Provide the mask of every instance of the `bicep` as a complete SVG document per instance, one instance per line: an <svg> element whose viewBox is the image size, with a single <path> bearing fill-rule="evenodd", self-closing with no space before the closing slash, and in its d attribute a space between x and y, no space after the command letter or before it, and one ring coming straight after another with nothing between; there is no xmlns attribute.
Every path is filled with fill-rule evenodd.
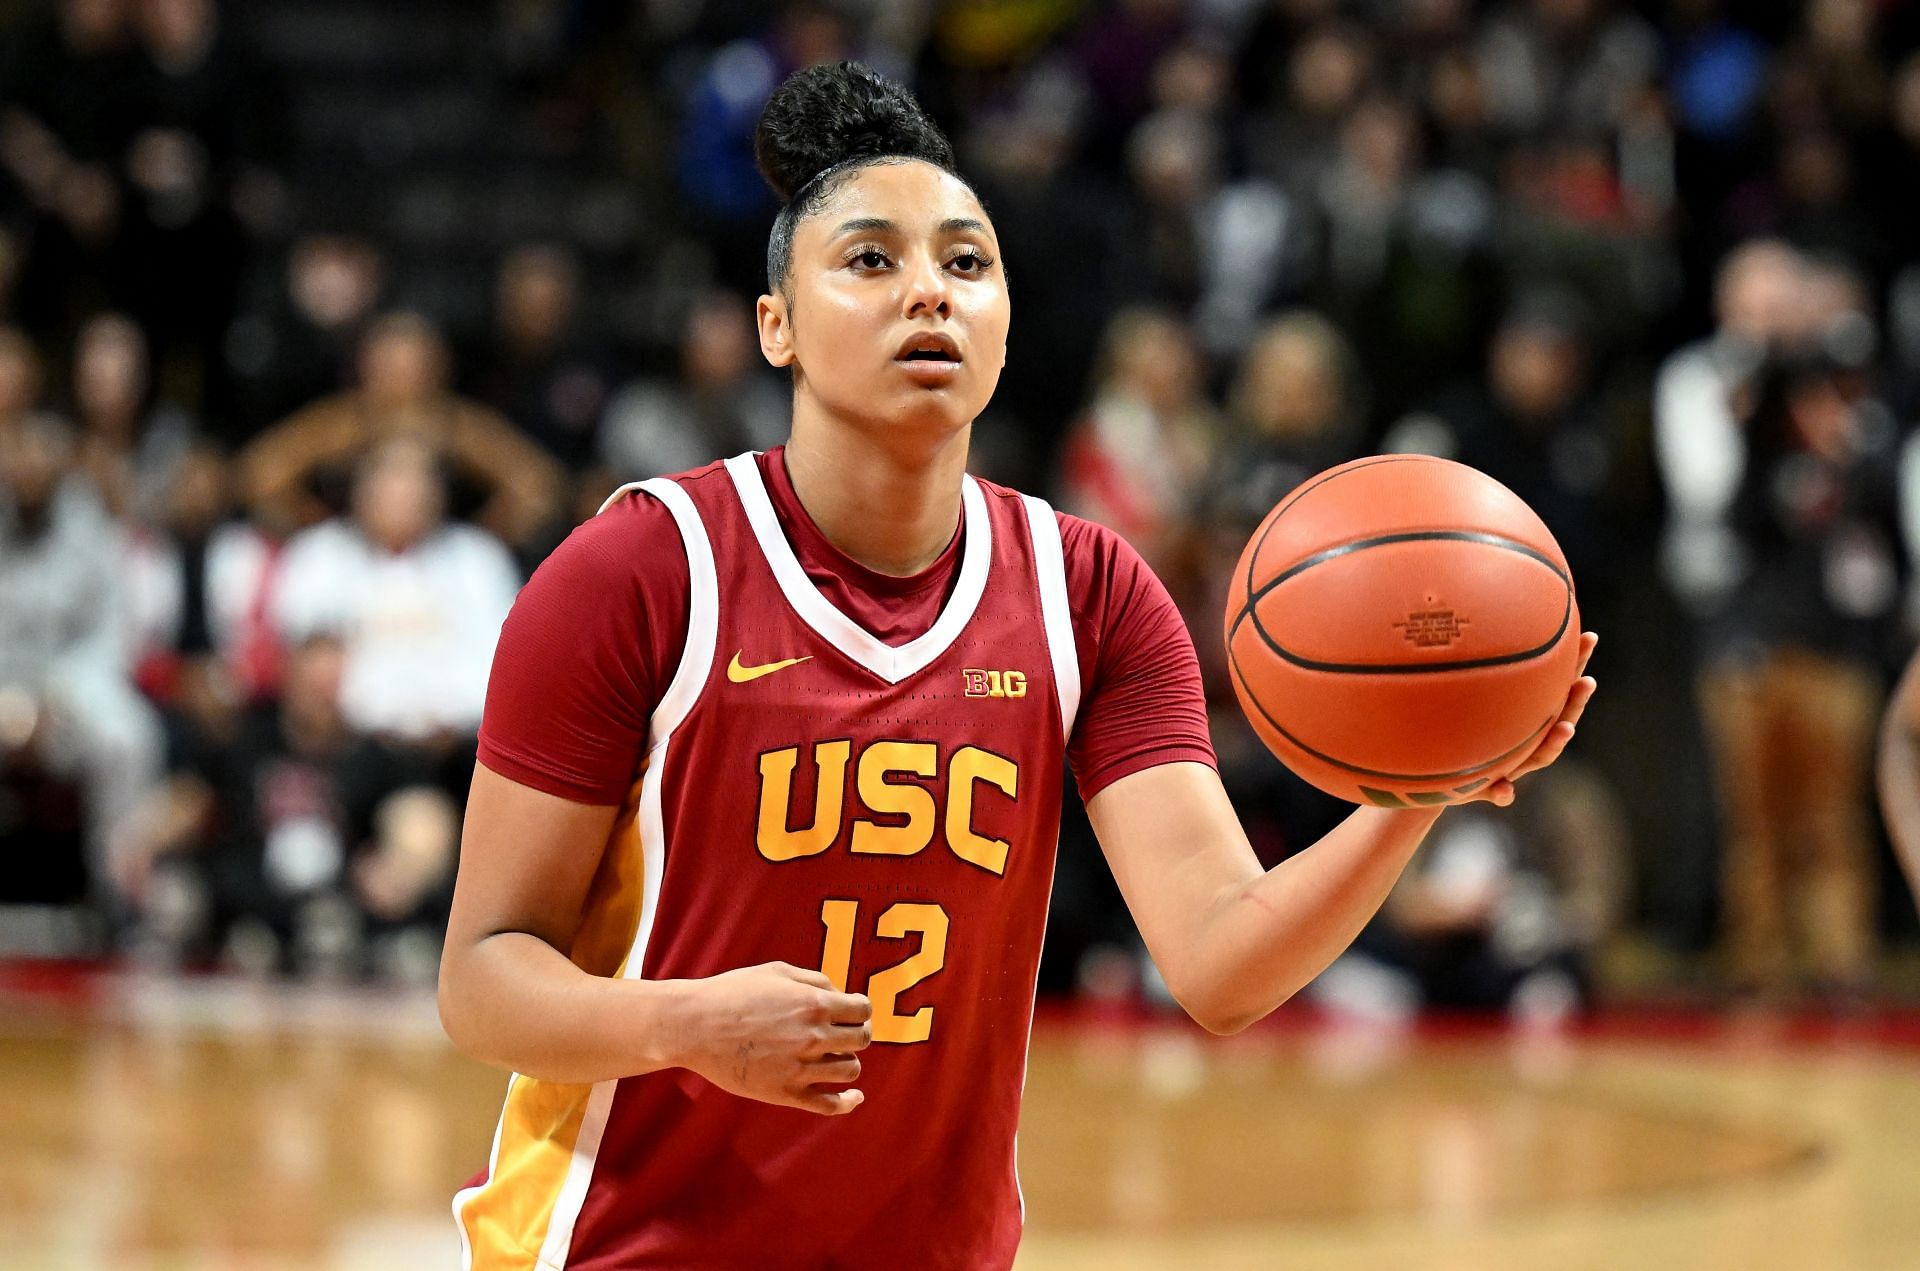
<svg viewBox="0 0 1920 1271"><path fill-rule="evenodd" d="M565 953L569 950L580 923L587 894L617 815L618 806L579 803L518 783L478 763L468 801L447 943L450 956L499 933L522 931Z"/></svg>
<svg viewBox="0 0 1920 1271"><path fill-rule="evenodd" d="M1199 762L1174 762L1147 768L1114 781L1086 802L1088 816L1109 867L1150 951L1170 975L1167 958L1179 956L1216 905L1263 872L1214 769Z"/></svg>

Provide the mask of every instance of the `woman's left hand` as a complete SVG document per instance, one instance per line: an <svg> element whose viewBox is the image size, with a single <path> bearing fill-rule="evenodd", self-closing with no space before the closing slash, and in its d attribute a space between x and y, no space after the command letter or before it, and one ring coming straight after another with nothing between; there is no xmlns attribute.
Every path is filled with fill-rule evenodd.
<svg viewBox="0 0 1920 1271"><path fill-rule="evenodd" d="M1514 783L1522 777L1549 766L1557 760L1575 734L1577 723L1597 688L1597 681L1584 673L1597 643L1597 634L1585 631L1580 638L1577 678L1569 691L1562 710L1534 750L1506 776L1493 781L1462 803L1489 802L1503 807L1512 804L1514 797Z"/></svg>

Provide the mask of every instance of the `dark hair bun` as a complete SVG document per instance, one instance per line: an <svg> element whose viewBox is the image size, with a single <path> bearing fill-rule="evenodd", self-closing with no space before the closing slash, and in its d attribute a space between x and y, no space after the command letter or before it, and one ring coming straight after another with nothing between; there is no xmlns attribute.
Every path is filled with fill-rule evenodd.
<svg viewBox="0 0 1920 1271"><path fill-rule="evenodd" d="M914 157L951 171L955 160L950 142L924 113L909 91L857 62L839 62L795 72L778 87L764 108L755 133L755 155L759 170L783 203L825 170L852 160L890 156Z"/></svg>

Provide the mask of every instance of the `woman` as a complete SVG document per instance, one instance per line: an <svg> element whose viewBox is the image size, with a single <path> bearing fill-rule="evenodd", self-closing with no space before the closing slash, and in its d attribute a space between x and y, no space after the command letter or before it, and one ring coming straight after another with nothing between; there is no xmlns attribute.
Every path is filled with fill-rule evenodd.
<svg viewBox="0 0 1920 1271"><path fill-rule="evenodd" d="M756 143L763 170L788 203L774 224L758 321L762 353L793 376L792 432L785 448L642 484L573 534L523 591L497 653L442 976L442 1019L460 1048L514 1071L487 1173L454 1204L473 1267L1008 1266L1021 1233L1014 1136L1059 809L1061 758L1069 757L1109 862L1170 987L1198 1021L1224 1033L1262 1016L1325 966L1374 911L1436 814L1361 810L1312 850L1262 876L1212 769L1193 649L1164 590L1116 535L965 475L970 423L987 404L1003 362L1010 303L992 226L940 136L902 89L844 63L797 74L767 104ZM1526 771L1558 756L1593 685L1583 679Z"/></svg>

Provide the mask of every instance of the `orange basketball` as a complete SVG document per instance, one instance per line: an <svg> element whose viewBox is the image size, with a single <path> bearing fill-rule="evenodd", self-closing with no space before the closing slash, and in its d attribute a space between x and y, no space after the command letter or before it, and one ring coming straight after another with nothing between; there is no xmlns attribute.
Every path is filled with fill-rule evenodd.
<svg viewBox="0 0 1920 1271"><path fill-rule="evenodd" d="M1469 466L1424 456L1394 455L1361 459L1327 470L1294 489L1263 521L1240 558L1230 588L1224 629L1232 677L1243 710L1265 744L1294 772L1321 789L1350 801L1392 807L1443 804L1471 794L1527 757L1556 717L1575 678L1580 630L1573 584L1563 553L1540 518L1514 492Z"/></svg>

